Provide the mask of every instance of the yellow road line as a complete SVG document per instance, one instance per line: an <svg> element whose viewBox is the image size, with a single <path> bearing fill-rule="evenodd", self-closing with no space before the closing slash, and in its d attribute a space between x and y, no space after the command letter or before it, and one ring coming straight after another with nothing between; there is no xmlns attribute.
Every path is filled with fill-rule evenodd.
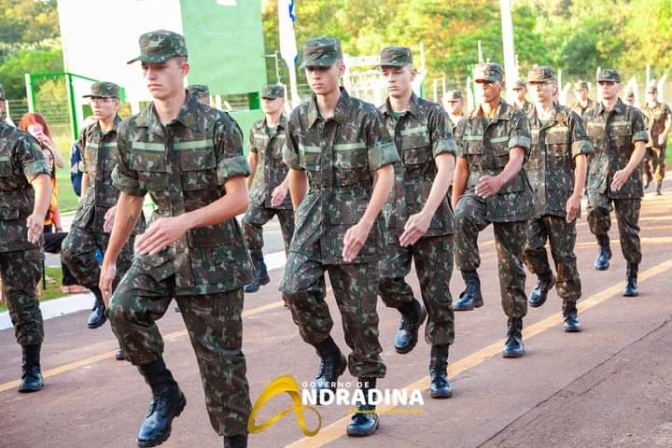
<svg viewBox="0 0 672 448"><path fill-rule="evenodd" d="M325 427L314 437L305 437L287 446L291 448L323 446L346 435L346 427L352 416L348 415ZM506 340L502 339L476 352L449 365L448 374L452 378L464 372L481 364L491 358L501 354L501 349ZM578 309L582 312L588 310L602 303L619 294L625 286L625 282L620 282L579 302ZM563 317L561 313L557 313L524 329L522 337L526 340L535 336L563 322ZM639 280L644 281L672 269L672 259L640 273ZM409 392L415 389L426 390L430 385L429 375L405 387ZM393 410L394 406L378 406L377 409L380 414L388 413Z"/></svg>
<svg viewBox="0 0 672 448"><path fill-rule="evenodd" d="M672 237L640 237L640 243L644 245L655 244L667 244L672 243ZM589 247L593 247L597 248L598 246L597 242L583 242L581 243L576 243L575 247L578 248ZM611 240L611 245L620 245L620 241L617 237Z"/></svg>

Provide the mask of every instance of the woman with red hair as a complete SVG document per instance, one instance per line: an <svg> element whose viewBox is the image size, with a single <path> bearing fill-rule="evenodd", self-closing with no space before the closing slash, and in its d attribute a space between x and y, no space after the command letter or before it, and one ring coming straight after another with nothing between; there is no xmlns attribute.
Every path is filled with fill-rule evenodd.
<svg viewBox="0 0 672 448"><path fill-rule="evenodd" d="M59 168L65 167L64 160L52 138L49 127L41 114L29 112L29 113L24 114L19 123L18 128L29 133L34 137L35 137L42 147L50 150L54 158L54 164Z"/></svg>

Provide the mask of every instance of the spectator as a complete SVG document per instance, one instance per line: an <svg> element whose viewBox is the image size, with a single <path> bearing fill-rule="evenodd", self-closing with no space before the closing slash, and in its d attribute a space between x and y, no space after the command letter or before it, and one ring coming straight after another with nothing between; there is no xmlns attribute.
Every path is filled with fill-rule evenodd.
<svg viewBox="0 0 672 448"><path fill-rule="evenodd" d="M35 137L43 148L48 148L53 155L53 159L54 163L57 168L63 168L65 164L64 160L58 148L52 138L50 130L42 114L30 112L23 115L18 126L21 130L28 132Z"/></svg>

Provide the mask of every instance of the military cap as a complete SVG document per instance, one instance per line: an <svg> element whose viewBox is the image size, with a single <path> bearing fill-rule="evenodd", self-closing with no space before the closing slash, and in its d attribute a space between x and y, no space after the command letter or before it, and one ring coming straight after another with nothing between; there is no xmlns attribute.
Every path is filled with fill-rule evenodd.
<svg viewBox="0 0 672 448"><path fill-rule="evenodd" d="M450 90L446 92L445 97L445 101L450 101L448 102L457 101L464 98L461 90Z"/></svg>
<svg viewBox="0 0 672 448"><path fill-rule="evenodd" d="M330 37L319 37L308 41L304 46L303 53L303 62L301 67L331 67L337 60L342 59L342 52L340 44L338 40Z"/></svg>
<svg viewBox="0 0 672 448"><path fill-rule="evenodd" d="M541 83L552 82L556 81L555 71L550 67L546 66L536 66L528 71L527 78L527 82L536 83Z"/></svg>
<svg viewBox="0 0 672 448"><path fill-rule="evenodd" d="M0 82L0 100L5 100L5 94L4 87Z"/></svg>
<svg viewBox="0 0 672 448"><path fill-rule="evenodd" d="M604 69L602 70L601 70L597 78L597 82L604 81L608 81L620 83L621 82L621 78L619 72L613 69Z"/></svg>
<svg viewBox="0 0 672 448"><path fill-rule="evenodd" d="M584 90L588 91L589 89L589 83L586 81L579 81L574 84L574 89L575 91Z"/></svg>
<svg viewBox="0 0 672 448"><path fill-rule="evenodd" d="M163 30L158 30L142 34L139 39L140 55L132 60L128 61L129 64L139 61L149 63L160 63L177 56L188 56L185 40L183 36L175 32Z"/></svg>
<svg viewBox="0 0 672 448"><path fill-rule="evenodd" d="M198 84L188 85L187 89L191 94L197 97L208 97L210 96L209 87L206 85Z"/></svg>
<svg viewBox="0 0 672 448"><path fill-rule="evenodd" d="M261 97L264 98L276 99L277 98L284 98L285 92L284 86L281 84L268 84L263 87L261 93Z"/></svg>
<svg viewBox="0 0 672 448"><path fill-rule="evenodd" d="M475 81L503 81L503 69L501 65L496 63L489 62L489 63L478 64L475 69Z"/></svg>
<svg viewBox="0 0 672 448"><path fill-rule="evenodd" d="M647 85L646 92L649 93L657 92L657 84L655 80L651 80Z"/></svg>
<svg viewBox="0 0 672 448"><path fill-rule="evenodd" d="M517 80L514 85L513 90L521 90L526 89L526 85L525 81L521 80Z"/></svg>
<svg viewBox="0 0 672 448"><path fill-rule="evenodd" d="M630 90L628 90L626 94L626 98L634 98L635 96L634 91Z"/></svg>
<svg viewBox="0 0 672 448"><path fill-rule="evenodd" d="M97 97L112 98L119 98L119 86L111 82L98 82L91 85L89 94L83 95L83 98Z"/></svg>
<svg viewBox="0 0 672 448"><path fill-rule="evenodd" d="M402 67L413 63L411 50L405 47L391 46L383 49L380 54L380 66L385 66Z"/></svg>

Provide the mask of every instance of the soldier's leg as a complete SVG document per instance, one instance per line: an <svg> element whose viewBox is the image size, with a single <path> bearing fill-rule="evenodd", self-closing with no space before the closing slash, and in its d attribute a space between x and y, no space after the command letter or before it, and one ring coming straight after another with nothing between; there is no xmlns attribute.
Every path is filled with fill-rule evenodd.
<svg viewBox="0 0 672 448"><path fill-rule="evenodd" d="M588 198L588 214L587 218L590 230L596 237L598 243L599 249L598 255L594 264L595 270L604 270L608 269L611 256L608 231L609 232L611 225L610 213L613 208L610 200L605 193L596 193L590 192Z"/></svg>
<svg viewBox="0 0 672 448"><path fill-rule="evenodd" d="M530 306L535 307L541 306L545 303L548 293L555 283L555 279L550 266L545 245L549 232L548 223L552 216L547 215L531 221L527 229L525 246L523 259L529 271L537 276L537 283L534 289L530 293L528 302Z"/></svg>
<svg viewBox="0 0 672 448"><path fill-rule="evenodd" d="M614 201L621 245L622 254L627 263L626 274L627 283L623 293L624 296L636 296L639 294L637 282L639 264L641 263L642 255L641 251L639 219L641 204L641 199L620 199Z"/></svg>
<svg viewBox="0 0 672 448"><path fill-rule="evenodd" d="M642 171L644 182L644 188L647 189L650 183L653 179L653 171L655 170L655 163L653 159L655 156L653 152L653 148L649 148L647 147L645 151L644 156L642 160ZM652 170L652 164L654 167Z"/></svg>
<svg viewBox="0 0 672 448"><path fill-rule="evenodd" d="M63 241L61 251L61 258L63 262L70 270L81 285L91 290L97 287L99 282L100 270L95 254L98 247L98 240L95 233L91 231L88 227L79 227L73 226L67 236Z"/></svg>
<svg viewBox="0 0 672 448"><path fill-rule="evenodd" d="M483 305L483 300L480 285L480 281L477 270L480 265L480 257L478 247L478 235L489 223L486 218L486 204L482 199L473 194L465 194L460 200L455 211L455 262L463 277L466 288L460 295L459 299L453 304L453 309L457 311L467 311Z"/></svg>
<svg viewBox="0 0 672 448"><path fill-rule="evenodd" d="M654 148L654 156L656 162L654 168L655 174L656 188L656 192L658 195L662 194L662 184L665 177L665 164L666 146L658 148Z"/></svg>
<svg viewBox="0 0 672 448"><path fill-rule="evenodd" d="M177 300L197 358L206 400L206 406L213 429L220 435L229 437L248 434L247 423L251 408L248 382L246 376L246 363L242 348L243 326L242 322L243 302L243 288L223 293L182 297L177 296Z"/></svg>
<svg viewBox="0 0 672 448"><path fill-rule="evenodd" d="M274 216L275 210L251 204L242 220L242 225L243 235L253 263L255 271L252 283L245 285L244 292L251 293L258 291L259 287L270 282L262 251L264 243L263 238L263 226Z"/></svg>
<svg viewBox="0 0 672 448"><path fill-rule="evenodd" d="M294 232L295 226L294 211L289 209L285 210L276 210L276 215L278 218L281 227L281 231L283 238L286 255L289 253L289 249Z"/></svg>
<svg viewBox="0 0 672 448"><path fill-rule="evenodd" d="M552 256L556 266L557 276L557 292L563 301L562 308L564 319L564 329L568 332L581 332L581 325L578 319L578 311L576 304L581 296L581 281L577 266L577 260L574 250L577 236L576 223L567 223L565 219L560 217L549 217L549 238Z"/></svg>

